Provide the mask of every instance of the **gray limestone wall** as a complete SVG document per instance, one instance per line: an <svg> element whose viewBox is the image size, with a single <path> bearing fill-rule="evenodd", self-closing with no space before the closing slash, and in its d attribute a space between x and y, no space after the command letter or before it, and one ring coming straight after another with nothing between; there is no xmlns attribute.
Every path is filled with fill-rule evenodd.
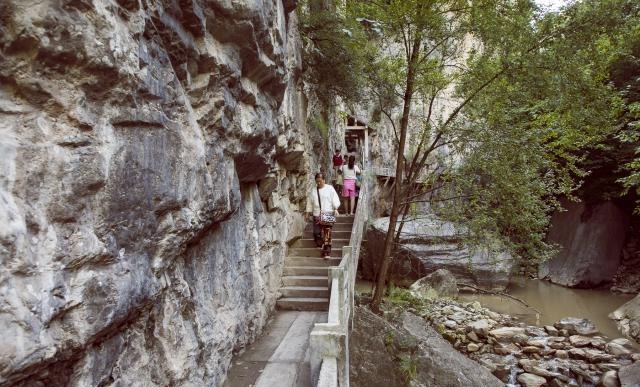
<svg viewBox="0 0 640 387"><path fill-rule="evenodd" d="M619 206L612 202L603 202L594 204L576 203L564 200L563 205L567 211L554 213L551 222L551 227L547 236L548 241L557 245L559 250L555 257L541 265L538 273L540 278L547 278L552 282L571 287L591 287L609 283L613 280L621 261L621 253L626 240L630 218Z"/></svg>
<svg viewBox="0 0 640 387"><path fill-rule="evenodd" d="M301 47L293 1L269 0L133 0L0 1L0 386L220 386L234 352L253 340L262 330L275 303L287 242L301 234L304 226L300 213L310 178L308 171L317 168L317 157L305 154L319 134L307 130L307 97L301 92Z"/></svg>

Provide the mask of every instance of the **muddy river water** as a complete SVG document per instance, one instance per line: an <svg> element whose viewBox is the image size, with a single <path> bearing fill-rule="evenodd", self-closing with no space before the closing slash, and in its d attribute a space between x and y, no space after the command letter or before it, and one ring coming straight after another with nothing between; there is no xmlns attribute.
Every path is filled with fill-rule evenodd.
<svg viewBox="0 0 640 387"><path fill-rule="evenodd" d="M541 313L535 311L510 298L492 295L470 294L461 294L461 299L472 301L478 301L484 306L497 312L519 317L521 321L534 325L550 325L564 317L573 317L586 318L592 321L603 334L612 339L623 336L618 330L614 321L608 318L609 314L633 297L635 295L618 294L605 290L583 289L573 289L553 284L547 281L535 280L523 278L516 278L505 292L520 299L521 299Z"/></svg>
<svg viewBox="0 0 640 387"><path fill-rule="evenodd" d="M612 339L622 337L614 321L608 318L609 314L633 297L634 295L612 293L607 290L583 289L574 289L556 285L546 281L523 278L514 278L506 293L518 298L539 311L540 314L518 302L506 297L494 295L461 293L459 298L465 301L478 301L484 306L497 312L517 317L522 321L530 325L551 325L562 318L569 317L587 318L593 322L602 334ZM371 283L367 281L358 281L357 288L359 292L370 292L372 287Z"/></svg>

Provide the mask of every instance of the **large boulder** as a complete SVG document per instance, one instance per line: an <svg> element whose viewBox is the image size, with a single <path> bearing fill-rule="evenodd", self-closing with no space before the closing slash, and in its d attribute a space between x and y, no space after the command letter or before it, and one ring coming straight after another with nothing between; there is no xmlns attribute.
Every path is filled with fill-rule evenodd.
<svg viewBox="0 0 640 387"><path fill-rule="evenodd" d="M613 202L605 202L594 204L577 203L564 201L563 206L567 211L555 213L552 217L551 224L547 240L560 246L560 250L556 256L541 266L539 270L539 278L546 278L555 283L572 287L590 287L612 281L620 264L621 250L625 241L626 233L629 222L628 216Z"/></svg>
<svg viewBox="0 0 640 387"><path fill-rule="evenodd" d="M458 231L452 223L441 220L432 215L423 215L421 219L407 221L403 226L398 253L392 264L390 277L395 283L408 286L417 280L441 268L446 269L454 275L459 283L466 283L492 290L504 290L509 283L515 260L503 249L471 248L460 245ZM382 257L385 235L389 225L389 217L383 217L375 220L367 232L367 254L362 263L363 276L368 279L373 279Z"/></svg>
<svg viewBox="0 0 640 387"><path fill-rule="evenodd" d="M621 332L625 335L633 339L640 344L640 294L635 297L610 314L609 317L615 320Z"/></svg>
<svg viewBox="0 0 640 387"><path fill-rule="evenodd" d="M457 297L458 291L456 278L447 269L439 269L434 272L420 279L412 284L410 288L411 292L418 296L430 299L442 297Z"/></svg>
<svg viewBox="0 0 640 387"><path fill-rule="evenodd" d="M468 386L498 387L505 385L484 367L459 352L422 318L410 313L404 313L392 323L374 314L366 308L358 307L355 311L354 328L350 337L350 367L351 385L355 387L383 386L396 387L407 386L403 380L402 364L415 366L415 373L412 377L412 385L439 387Z"/></svg>

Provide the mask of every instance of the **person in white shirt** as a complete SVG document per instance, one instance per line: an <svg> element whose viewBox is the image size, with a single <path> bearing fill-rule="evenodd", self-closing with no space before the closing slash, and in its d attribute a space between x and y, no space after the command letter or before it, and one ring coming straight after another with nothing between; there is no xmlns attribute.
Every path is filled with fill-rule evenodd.
<svg viewBox="0 0 640 387"><path fill-rule="evenodd" d="M332 213L337 216L340 203L340 199L334 188L330 185L326 184L322 173L317 173L315 176L316 187L311 190L307 199L307 203L305 215L305 221L309 220L309 216L313 216L313 228L314 238L318 247L322 246L322 253L324 259L330 257L331 251L331 226L321 226L319 223L320 212L327 213Z"/></svg>
<svg viewBox="0 0 640 387"><path fill-rule="evenodd" d="M355 215L355 208L356 186L357 175L361 174L361 171L357 165L355 165L355 157L350 155L347 165L342 165L343 181L343 189L342 196L345 198L349 198L349 205L346 212L350 215Z"/></svg>

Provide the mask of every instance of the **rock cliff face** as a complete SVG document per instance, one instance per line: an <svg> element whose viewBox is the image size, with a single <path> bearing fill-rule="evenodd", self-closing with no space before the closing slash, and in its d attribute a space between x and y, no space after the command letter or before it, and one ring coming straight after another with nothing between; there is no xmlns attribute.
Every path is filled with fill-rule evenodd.
<svg viewBox="0 0 640 387"><path fill-rule="evenodd" d="M636 218L632 219L632 223L627 234L627 239L621 253L620 262L617 272L613 280L613 285L611 290L626 293L636 293L640 292L640 219Z"/></svg>
<svg viewBox="0 0 640 387"><path fill-rule="evenodd" d="M539 271L539 278L549 278L552 282L571 287L589 287L612 281L619 266L621 253L625 240L629 223L628 216L617 206L611 202L605 202L595 205L588 206L583 203L564 202L565 212L553 214L551 228L547 237L548 241L560 245L560 250L556 257L542 265Z"/></svg>
<svg viewBox="0 0 640 387"><path fill-rule="evenodd" d="M306 128L306 98L300 91L300 45L293 1L285 0L49 0L41 1L8 0L0 2L0 297L0 386L156 386L218 386L224 378L232 353L258 335L275 303L287 241L302 233L302 219L295 211L303 204L310 167L316 163L304 154L311 140Z"/></svg>

